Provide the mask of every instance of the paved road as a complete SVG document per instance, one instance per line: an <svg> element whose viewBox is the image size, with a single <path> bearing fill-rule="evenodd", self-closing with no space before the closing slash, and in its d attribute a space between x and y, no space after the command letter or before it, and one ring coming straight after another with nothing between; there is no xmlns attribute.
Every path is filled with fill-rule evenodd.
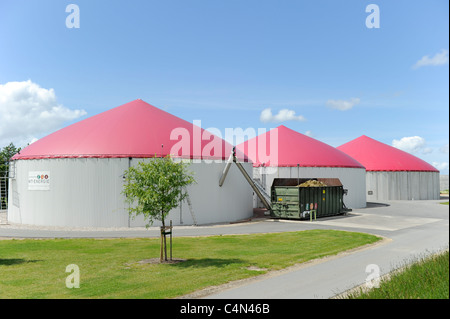
<svg viewBox="0 0 450 319"><path fill-rule="evenodd" d="M227 290L207 296L207 298L225 299L230 298L251 298L260 299L293 298L297 299L306 298L330 298L351 288L364 284L368 275L374 271L365 272L368 265L376 265L380 270L380 275L385 274L419 257L448 248L449 244L449 211L448 206L438 204L434 201L399 202L390 202L391 206L385 207L370 208L355 211L350 217L324 220L314 223L323 227L366 232L386 237L391 240L376 247L329 260L264 280L255 281L247 285Z"/></svg>
<svg viewBox="0 0 450 319"><path fill-rule="evenodd" d="M449 206L440 205L438 201L390 201L388 205L372 204L367 208L354 210L348 216L320 219L314 222L304 221L274 221L267 218L245 223L226 225L194 226L174 226L174 236L200 236L209 235L293 231L311 229L335 229L365 232L390 238L388 242L371 248L306 266L300 269L264 279L257 279L247 284L206 296L206 298L234 298L268 299L283 298L330 298L355 286L364 284L367 277L366 266L373 264L378 266L382 275L391 271L416 257L449 248ZM158 227L123 229L76 229L29 227L14 225L0 225L0 238L73 238L92 237L96 238L115 237L159 237Z"/></svg>

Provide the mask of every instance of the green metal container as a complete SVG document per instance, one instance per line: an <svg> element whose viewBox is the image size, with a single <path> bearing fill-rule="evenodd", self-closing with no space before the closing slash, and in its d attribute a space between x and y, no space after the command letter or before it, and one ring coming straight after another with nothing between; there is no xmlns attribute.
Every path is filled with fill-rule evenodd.
<svg viewBox="0 0 450 319"><path fill-rule="evenodd" d="M344 191L343 186L339 179L335 178L311 178L307 179L289 178L275 178L271 188L271 217L277 218L296 219L309 219L312 217L316 218L339 215L347 212L343 200ZM298 185L311 180L319 181L328 186L312 187L298 187Z"/></svg>

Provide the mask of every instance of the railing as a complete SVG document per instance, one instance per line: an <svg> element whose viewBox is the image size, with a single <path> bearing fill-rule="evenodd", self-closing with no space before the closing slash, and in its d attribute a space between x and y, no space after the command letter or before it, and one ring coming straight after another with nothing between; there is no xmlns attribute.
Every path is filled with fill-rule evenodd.
<svg viewBox="0 0 450 319"><path fill-rule="evenodd" d="M15 178L16 170L16 164L15 160L10 162L5 162L7 169L6 171L0 171L0 210L6 210L8 207L9 178Z"/></svg>
<svg viewBox="0 0 450 319"><path fill-rule="evenodd" d="M258 180L253 179L253 181L254 185L258 188L262 196L264 196L267 202L269 203L271 202L271 198L269 194L267 194L266 190L264 188L260 183Z"/></svg>
<svg viewBox="0 0 450 319"><path fill-rule="evenodd" d="M6 210L8 207L8 183L9 179L4 177L0 177L0 210Z"/></svg>

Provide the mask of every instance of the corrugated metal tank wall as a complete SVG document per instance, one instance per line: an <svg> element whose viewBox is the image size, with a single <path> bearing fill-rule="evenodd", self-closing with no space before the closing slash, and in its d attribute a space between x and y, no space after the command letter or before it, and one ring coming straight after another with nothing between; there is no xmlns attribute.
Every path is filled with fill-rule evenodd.
<svg viewBox="0 0 450 319"><path fill-rule="evenodd" d="M449 189L449 175L441 175L439 176L440 182L440 191L450 190Z"/></svg>
<svg viewBox="0 0 450 319"><path fill-rule="evenodd" d="M434 200L440 198L439 191L439 172L393 171L367 171L366 178L367 201L390 200Z"/></svg>
<svg viewBox="0 0 450 319"><path fill-rule="evenodd" d="M170 212L166 220L166 225L171 219L174 225L193 225L195 217L197 224L204 224L228 222L236 221L249 218L253 215L253 194L252 189L238 169L234 164L231 167L224 183L220 188L219 181L226 163L225 162L217 163L215 161L211 163L194 163L190 164L189 168L193 173L196 183L188 187L187 189L192 206L194 217L192 215L187 200L183 201L180 206ZM141 226L145 224L142 216L138 216L135 220L131 220L131 226ZM252 163L242 163L248 174L252 176ZM133 159L131 165L135 166L140 161L144 159ZM161 226L160 222L156 221L153 226Z"/></svg>
<svg viewBox="0 0 450 319"><path fill-rule="evenodd" d="M66 158L60 159L20 160L16 162L16 178L10 180L12 192L10 194L8 216L8 222L35 225L77 227L122 227L145 226L142 218L130 219L126 209L124 199L121 193L123 188L123 173L130 165L134 165L140 160L134 159L130 162L128 158ZM206 163L191 164L197 184L187 187L198 224L203 224L232 221L252 217L252 190L238 170L231 170L223 187L218 187L218 182L225 163ZM48 171L50 176L50 190L28 190L28 174L33 171ZM187 203L183 203L182 210L183 223L190 225L192 221ZM172 210L171 217L175 226L180 223L180 211L179 208ZM251 163L243 163L251 175Z"/></svg>
<svg viewBox="0 0 450 319"><path fill-rule="evenodd" d="M128 158L101 159L93 158L67 158L59 159L19 160L16 163L16 178L11 180L13 189L18 191L12 193L12 202L19 202L19 207L13 204L7 213L9 222L36 225L86 227L107 227L126 226L128 222L128 216L124 214L124 202L121 194L122 176L124 171L128 166ZM28 190L28 174L33 171L48 171L50 176L50 190Z"/></svg>
<svg viewBox="0 0 450 319"><path fill-rule="evenodd" d="M258 178L262 181L265 181L266 192L269 194L274 178L339 178L345 189L348 189L348 195L344 195L344 202L347 207L352 208L362 208L366 207L366 173L365 169L359 168L322 167L274 167L254 167L254 177Z"/></svg>

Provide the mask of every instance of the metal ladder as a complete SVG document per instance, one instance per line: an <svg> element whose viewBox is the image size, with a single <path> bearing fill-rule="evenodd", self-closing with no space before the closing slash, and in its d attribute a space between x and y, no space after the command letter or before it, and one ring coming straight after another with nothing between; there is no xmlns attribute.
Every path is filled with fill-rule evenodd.
<svg viewBox="0 0 450 319"><path fill-rule="evenodd" d="M0 171L0 210L6 210L8 207L8 190L9 178L11 178L15 176L15 163L14 161L12 162L5 162L7 169L4 171Z"/></svg>
<svg viewBox="0 0 450 319"><path fill-rule="evenodd" d="M0 177L0 210L6 210L8 207L8 196L7 191L8 183L9 179L5 177L1 176Z"/></svg>
<svg viewBox="0 0 450 319"><path fill-rule="evenodd" d="M186 194L186 201L187 201L190 212L191 215L195 226L197 225L197 221L195 216L191 201L186 187L185 186L184 190Z"/></svg>

